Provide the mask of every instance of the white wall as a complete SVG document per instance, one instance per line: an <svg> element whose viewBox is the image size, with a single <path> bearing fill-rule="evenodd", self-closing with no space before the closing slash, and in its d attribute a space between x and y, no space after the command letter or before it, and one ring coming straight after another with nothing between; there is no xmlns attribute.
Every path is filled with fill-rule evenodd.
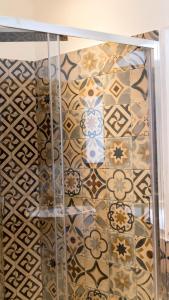
<svg viewBox="0 0 169 300"><path fill-rule="evenodd" d="M160 28L165 26L169 26L169 0L0 0L0 15L23 17L24 18L29 18L42 21L55 23L77 27L81 28L85 28L114 33L128 35L134 34Z"/></svg>

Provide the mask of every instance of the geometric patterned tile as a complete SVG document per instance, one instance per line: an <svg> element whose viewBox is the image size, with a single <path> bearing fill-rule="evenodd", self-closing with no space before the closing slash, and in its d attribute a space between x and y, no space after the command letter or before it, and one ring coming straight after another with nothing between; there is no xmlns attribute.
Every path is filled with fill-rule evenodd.
<svg viewBox="0 0 169 300"><path fill-rule="evenodd" d="M128 201L132 202L133 200L133 171L131 170L126 170L118 169L114 170L108 169L107 172L107 188L109 192L109 196L112 200L123 201Z"/></svg>
<svg viewBox="0 0 169 300"><path fill-rule="evenodd" d="M97 198L104 199L106 196L106 192L107 194L106 187L106 181L105 176L106 174L104 169L81 169L82 180L83 190L83 197L85 197L95 199L99 199Z"/></svg>
<svg viewBox="0 0 169 300"><path fill-rule="evenodd" d="M81 117L80 123L80 127L82 132L82 137L94 138L103 136L103 109L100 107L96 109L91 108L87 110L84 111Z"/></svg>
<svg viewBox="0 0 169 300"><path fill-rule="evenodd" d="M79 97L80 107L85 108L83 109L90 108L96 108L103 105L103 93L102 78L100 77L89 77L91 78L86 78L81 81L79 92Z"/></svg>
<svg viewBox="0 0 169 300"><path fill-rule="evenodd" d="M154 298L154 285L152 273L149 272L142 269L137 269L136 273L137 291L137 299L140 300L144 299L147 300L153 300Z"/></svg>
<svg viewBox="0 0 169 300"><path fill-rule="evenodd" d="M107 168L121 169L125 168L126 169L131 169L132 167L132 143L131 138L120 138L118 139L105 139L106 147L105 145L106 150L105 155L105 163Z"/></svg>
<svg viewBox="0 0 169 300"><path fill-rule="evenodd" d="M150 144L149 137L143 136L138 136L134 138L133 139L133 169L150 169Z"/></svg>
<svg viewBox="0 0 169 300"><path fill-rule="evenodd" d="M130 75L129 71L125 71L127 72L120 72L109 74L104 75L102 81L103 79L104 97L104 105L106 106L118 104L129 104L130 102Z"/></svg>
<svg viewBox="0 0 169 300"><path fill-rule="evenodd" d="M121 234L115 234L111 233L110 236L109 243L110 243L109 247L110 261L115 264L122 265L133 265L134 263L134 241L133 237Z"/></svg>
<svg viewBox="0 0 169 300"><path fill-rule="evenodd" d="M89 138L83 140L81 157L83 166L81 167L86 168L84 167L91 168L104 168L105 156L105 150L104 139L102 138Z"/></svg>
<svg viewBox="0 0 169 300"><path fill-rule="evenodd" d="M138 268L140 268L146 271L151 272L152 272L153 268L153 250L152 239L144 237L135 237L135 242L136 260Z"/></svg>
<svg viewBox="0 0 169 300"><path fill-rule="evenodd" d="M132 124L132 135L134 136L143 135L147 136L149 133L149 123L148 108L148 104L145 100L145 102L135 102L131 104L131 108Z"/></svg>
<svg viewBox="0 0 169 300"><path fill-rule="evenodd" d="M99 289L105 292L108 292L109 290L109 268L108 264L104 261L104 259L95 260L94 258L86 258L85 262L86 276L86 284L88 288Z"/></svg>
<svg viewBox="0 0 169 300"><path fill-rule="evenodd" d="M131 101L135 101L142 102L144 103L147 99L148 91L148 87L147 72L145 68L138 68L140 69L131 70L130 72L131 90Z"/></svg>
<svg viewBox="0 0 169 300"><path fill-rule="evenodd" d="M151 177L150 170L134 170L134 197L136 202L141 202L145 203L150 202L151 194Z"/></svg>
<svg viewBox="0 0 169 300"><path fill-rule="evenodd" d="M108 138L115 137L119 137L130 136L131 134L131 118L130 107L127 103L126 105L117 105L106 107L105 108L104 122L105 130L105 137Z"/></svg>

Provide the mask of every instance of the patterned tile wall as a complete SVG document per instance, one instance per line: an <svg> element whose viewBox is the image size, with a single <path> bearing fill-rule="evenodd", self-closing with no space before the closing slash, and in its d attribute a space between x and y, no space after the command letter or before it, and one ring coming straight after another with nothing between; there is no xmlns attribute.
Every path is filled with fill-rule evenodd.
<svg viewBox="0 0 169 300"><path fill-rule="evenodd" d="M72 52L62 56L61 70L62 74L62 98L64 142L65 192L67 207L74 207L75 214L67 216L67 251L69 294L70 300L77 299L98 299L153 300L153 264L151 190L149 124L148 81L145 64L146 58L143 49L119 45L111 43L106 43L99 46Z"/></svg>
<svg viewBox="0 0 169 300"><path fill-rule="evenodd" d="M34 213L39 207L39 193L38 160L37 137L36 106L36 94L35 65L33 62L4 60L0 59L0 93L1 139L0 143L1 159L1 194L4 203L2 220L3 232L3 254L4 276L4 299L17 300L26 300L31 299L42 300L41 264L40 247L40 224Z"/></svg>

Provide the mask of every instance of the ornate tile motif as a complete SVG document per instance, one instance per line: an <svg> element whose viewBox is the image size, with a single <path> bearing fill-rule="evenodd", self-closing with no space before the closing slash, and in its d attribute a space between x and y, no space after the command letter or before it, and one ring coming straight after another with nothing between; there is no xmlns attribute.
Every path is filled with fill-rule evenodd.
<svg viewBox="0 0 169 300"><path fill-rule="evenodd" d="M150 170L135 170L133 171L134 177L134 197L136 202L141 202L146 203L150 201L151 193L151 181Z"/></svg>
<svg viewBox="0 0 169 300"><path fill-rule="evenodd" d="M93 108L86 110L82 115L81 117L80 126L82 130L83 136L86 137L90 138L94 138L98 137L103 136L103 114L102 110L92 109Z"/></svg>
<svg viewBox="0 0 169 300"><path fill-rule="evenodd" d="M72 80L77 79L79 74L78 70L78 66L80 59L80 57L78 51L73 51L75 52L71 52L68 54L61 55L61 79L65 81L70 80L68 81Z"/></svg>
<svg viewBox="0 0 169 300"><path fill-rule="evenodd" d="M134 217L132 209L129 205L123 203L117 202L116 203L112 203L110 206L108 214L108 217L110 224L111 229L120 233L129 232L132 230L134 222Z"/></svg>
<svg viewBox="0 0 169 300"><path fill-rule="evenodd" d="M92 77L86 78L81 81L79 92L80 102L81 107L85 109L88 108L93 108L93 109L103 105L103 89L102 78L98 76L99 77Z"/></svg>
<svg viewBox="0 0 169 300"><path fill-rule="evenodd" d="M107 186L110 196L111 199L121 201L133 201L133 174L132 170L124 170L118 169L116 170L108 170L107 173Z"/></svg>
<svg viewBox="0 0 169 300"><path fill-rule="evenodd" d="M151 273L142 269L137 269L136 273L137 291L137 299L140 300L144 299L147 300L152 300L154 297L154 288L153 277Z"/></svg>
<svg viewBox="0 0 169 300"><path fill-rule="evenodd" d="M153 219L152 212L152 207L151 203L147 203L149 204L135 204L134 206L135 224L135 235L138 236L148 237L152 237L152 226L153 222L152 217Z"/></svg>
<svg viewBox="0 0 169 300"><path fill-rule="evenodd" d="M137 237L136 236L135 241L136 259L138 267L140 267L144 270L150 272L152 272L153 268L153 252L152 239L144 237Z"/></svg>
<svg viewBox="0 0 169 300"><path fill-rule="evenodd" d="M116 265L110 264L109 268L110 284L110 292L113 294L119 293L121 297L121 298L118 299L133 299L136 295L136 282L135 278L134 273L132 270L127 268L123 266L120 267Z"/></svg>
<svg viewBox="0 0 169 300"><path fill-rule="evenodd" d="M95 259L99 259L106 253L108 249L108 245L106 240L102 237L101 232L96 229L94 229L90 231L89 236L88 234L85 238L85 245L86 249L90 252L91 256Z"/></svg>
<svg viewBox="0 0 169 300"><path fill-rule="evenodd" d="M91 259L86 258L86 262L85 266L86 270L86 286L89 288L98 289L108 293L109 289L109 278L108 280L109 272L109 267L107 263L102 259L96 260L91 258Z"/></svg>
<svg viewBox="0 0 169 300"><path fill-rule="evenodd" d="M108 298L108 296L100 291L98 290L92 290L88 291L86 300L107 300Z"/></svg>
<svg viewBox="0 0 169 300"><path fill-rule="evenodd" d="M82 153L81 147L82 147L83 140L79 139L67 139L69 140L64 140L64 164L65 168L70 168L77 169L81 167L82 165L82 157L81 153Z"/></svg>
<svg viewBox="0 0 169 300"><path fill-rule="evenodd" d="M64 172L64 178L65 194L71 196L75 196L80 194L82 186L82 183L80 173L78 171L74 170L71 167Z"/></svg>
<svg viewBox="0 0 169 300"><path fill-rule="evenodd" d="M83 196L86 197L94 199L101 198L99 199L104 199L106 195L106 181L105 176L106 174L104 169L82 169L81 172L82 176L83 188Z"/></svg>
<svg viewBox="0 0 169 300"><path fill-rule="evenodd" d="M137 136L139 137L133 138L133 169L150 169L150 144L149 137L141 136Z"/></svg>
<svg viewBox="0 0 169 300"><path fill-rule="evenodd" d="M131 104L131 108L132 124L132 135L135 136L141 135L145 136L149 135L149 120L148 109L148 105L147 101L143 101L145 102L135 102Z"/></svg>
<svg viewBox="0 0 169 300"><path fill-rule="evenodd" d="M105 154L105 164L107 168L121 169L126 168L124 169L128 169L132 168L132 142L131 138L121 138L117 139L105 139L106 141L105 149L106 147Z"/></svg>
<svg viewBox="0 0 169 300"><path fill-rule="evenodd" d="M105 106L104 117L105 138L112 137L117 137L130 136L131 134L131 119L130 106L126 104L127 105L117 105L106 107Z"/></svg>
<svg viewBox="0 0 169 300"><path fill-rule="evenodd" d="M39 200L36 196L36 192L38 188L39 181L37 169L38 169L38 158L37 145L34 141L38 138L36 134L37 128L35 115L36 109L36 100L34 90L31 86L35 84L35 63L4 60L0 60L0 65L4 71L3 77L1 77L0 92L4 100L0 110L2 127L1 144L1 149L3 156L3 161L1 165L1 171L3 179L2 190L2 195L4 199L3 232L4 281L5 299L20 299L24 300L37 299L41 299L42 294L41 269L41 259L39 250L40 246L40 231L39 222L36 218L32 218L31 213L39 206Z"/></svg>
<svg viewBox="0 0 169 300"><path fill-rule="evenodd" d="M111 234L110 237L110 243L109 247L110 261L115 264L124 265L132 265L134 262L134 238L127 235Z"/></svg>
<svg viewBox="0 0 169 300"><path fill-rule="evenodd" d="M84 257L79 255L80 256L74 255L72 257L71 255L67 262L67 266L69 279L71 282L77 285L84 284L85 276L85 268Z"/></svg>
<svg viewBox="0 0 169 300"><path fill-rule="evenodd" d="M82 150L81 148L82 154L82 167L93 168L100 168L98 167L104 168L105 156L105 151L104 138L89 138L84 140L83 139Z"/></svg>
<svg viewBox="0 0 169 300"><path fill-rule="evenodd" d="M68 111L64 113L63 114L63 129L64 139L76 139L81 137L80 124L81 115L83 111L79 110L81 111Z"/></svg>
<svg viewBox="0 0 169 300"><path fill-rule="evenodd" d="M64 82L62 81L61 91L62 95L62 110L64 111L71 110L69 111L76 110L77 110L82 107L81 106L79 102L79 88L80 80L79 82L74 80L74 81L67 82L67 81Z"/></svg>
<svg viewBox="0 0 169 300"><path fill-rule="evenodd" d="M130 102L130 75L129 71L125 71L127 72L120 72L107 74L102 76L104 92L104 105L107 106L118 104L122 105L125 104L129 104Z"/></svg>
<svg viewBox="0 0 169 300"><path fill-rule="evenodd" d="M131 99L133 99L134 101L145 102L143 101L147 100L148 90L148 83L147 72L145 68L140 68L138 69L132 70L130 74L131 90Z"/></svg>

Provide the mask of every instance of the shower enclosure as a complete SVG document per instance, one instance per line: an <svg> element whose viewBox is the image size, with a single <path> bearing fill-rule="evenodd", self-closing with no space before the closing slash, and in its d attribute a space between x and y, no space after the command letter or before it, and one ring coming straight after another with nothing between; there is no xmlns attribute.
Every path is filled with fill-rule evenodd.
<svg viewBox="0 0 169 300"><path fill-rule="evenodd" d="M0 18L0 96L0 200L0 253L0 299L21 300L76 300L80 299L125 300L153 300L166 299L166 282L165 263L160 264L160 247L164 243L160 240L158 214L158 192L157 163L154 78L154 70L157 66L158 56L158 42L134 38L127 38L101 33L72 29L33 22Z"/></svg>

